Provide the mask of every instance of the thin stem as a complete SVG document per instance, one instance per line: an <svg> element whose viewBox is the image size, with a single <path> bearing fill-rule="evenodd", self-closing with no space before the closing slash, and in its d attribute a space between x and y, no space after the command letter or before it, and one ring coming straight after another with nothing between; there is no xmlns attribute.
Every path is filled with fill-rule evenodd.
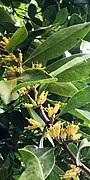
<svg viewBox="0 0 90 180"><path fill-rule="evenodd" d="M44 108L41 104L40 106L40 112L42 116L45 123L48 124L50 121L46 115L44 111Z"/></svg>
<svg viewBox="0 0 90 180"><path fill-rule="evenodd" d="M64 149L74 162L76 163L76 157L72 152L64 140L62 143ZM87 174L90 176L90 169L87 167L81 162L80 161L80 165L78 167L82 170Z"/></svg>

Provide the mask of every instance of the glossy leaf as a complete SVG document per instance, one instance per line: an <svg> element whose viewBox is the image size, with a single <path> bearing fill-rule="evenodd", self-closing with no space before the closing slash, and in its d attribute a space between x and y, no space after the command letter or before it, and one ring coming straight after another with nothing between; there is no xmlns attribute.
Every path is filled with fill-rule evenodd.
<svg viewBox="0 0 90 180"><path fill-rule="evenodd" d="M31 113L32 118L39 122L41 125L42 123L43 128L45 125L45 124L42 118L31 108L29 110L30 115Z"/></svg>
<svg viewBox="0 0 90 180"><path fill-rule="evenodd" d="M68 16L68 11L66 7L64 8L59 10L56 16L56 18L54 22L54 23L58 23L59 25L63 24L66 20Z"/></svg>
<svg viewBox="0 0 90 180"><path fill-rule="evenodd" d="M26 166L25 170L20 177L19 180L34 180L32 179L39 180L44 180L44 177L41 165L39 160L36 155L29 151L24 149L21 149L19 150L25 164L25 168Z"/></svg>
<svg viewBox="0 0 90 180"><path fill-rule="evenodd" d="M0 96L2 100L5 104L8 104L12 101L17 99L19 95L18 96L17 92L13 92L12 94L12 89L16 86L17 82L17 81L15 78L14 80L2 81L0 81Z"/></svg>
<svg viewBox="0 0 90 180"><path fill-rule="evenodd" d="M48 85L46 89L48 89L46 90L53 93L59 95L67 97L71 97L72 95L78 91L78 90L71 82L67 83L54 82L49 84Z"/></svg>
<svg viewBox="0 0 90 180"><path fill-rule="evenodd" d="M15 32L10 39L9 42L5 47L5 48L9 53L13 52L17 45L18 45L23 42L26 38L28 34L25 26L22 26L16 31Z"/></svg>
<svg viewBox="0 0 90 180"><path fill-rule="evenodd" d="M90 142L88 142L88 141L85 137L81 142L78 150L76 158L76 163L78 167L80 164L80 156L79 158L80 154L80 151L85 147L90 147Z"/></svg>
<svg viewBox="0 0 90 180"><path fill-rule="evenodd" d="M52 171L49 176L48 176L46 180L61 180L62 179L62 175L63 177L65 173L64 172L61 168L56 165L55 165Z"/></svg>
<svg viewBox="0 0 90 180"><path fill-rule="evenodd" d="M87 79L89 77L90 71L90 62L82 62L84 63L75 66L71 68L66 70L55 77L59 80L57 81L64 82L71 82L81 80Z"/></svg>
<svg viewBox="0 0 90 180"><path fill-rule="evenodd" d="M48 25L52 24L52 23L55 19L57 11L56 5L50 5L50 6L46 8L43 14L43 22L44 26L48 26Z"/></svg>
<svg viewBox="0 0 90 180"><path fill-rule="evenodd" d="M46 178L51 172L55 164L54 152L54 148L39 148L39 149L28 145L28 146L25 147L25 149L29 149L27 150L34 152L32 153L36 153L34 154L38 157L42 167L44 175L45 180Z"/></svg>
<svg viewBox="0 0 90 180"><path fill-rule="evenodd" d="M76 57L73 59L71 58L73 57L71 57L67 59L63 59L62 62L63 60L67 63L64 64L60 67L51 73L49 73L53 76L55 76L59 78L60 80L61 73L66 73L63 71L67 71L65 72L69 71L69 69L73 71L73 67L74 68L77 68L79 66L80 69L81 65L84 65L82 64L83 62L85 66L86 65L88 64L86 63L90 62L90 55L88 54L86 54L80 57ZM76 74L76 78L78 75L79 74ZM65 61L68 60L68 62ZM80 71L79 75L81 73ZM67 75L68 77L68 72ZM72 69L70 69L71 67Z"/></svg>
<svg viewBox="0 0 90 180"><path fill-rule="evenodd" d="M25 63L26 65L29 61L34 62L47 62L47 61L55 58L58 57L64 53L65 51L70 49L74 46L89 32L90 28L90 23L84 23L86 24L82 24L73 26L66 28L63 29L58 31L52 35L43 43L36 49L26 61Z"/></svg>
<svg viewBox="0 0 90 180"><path fill-rule="evenodd" d="M8 22L14 24L14 22L8 12L2 7L0 7L0 24L3 24L3 26L5 22Z"/></svg>
<svg viewBox="0 0 90 180"><path fill-rule="evenodd" d="M22 87L25 87L31 84L31 85L34 84L38 84L49 83L53 82L57 80L57 78L53 78L47 73L43 70L41 69L35 69L37 68L33 69L31 68L32 69L27 69L27 70L23 72L25 73L22 73L21 77L18 79L22 81L22 83L18 84L13 90L13 91L17 90Z"/></svg>
<svg viewBox="0 0 90 180"><path fill-rule="evenodd" d="M39 158L40 162L42 166L43 171L45 179L47 178L45 177L49 177L48 176L51 172L54 167L55 163L54 153L54 149L52 148L46 152L41 156Z"/></svg>
<svg viewBox="0 0 90 180"><path fill-rule="evenodd" d="M88 102L90 102L90 94L89 96L90 92L90 86L87 87L83 89L82 89L73 95L68 102L65 108L62 110L61 115L64 114L69 111L79 107L87 103Z"/></svg>
<svg viewBox="0 0 90 180"><path fill-rule="evenodd" d="M89 127L90 125L90 112L80 109L74 109L76 110L71 110L70 113L79 118L83 120L85 125L86 123Z"/></svg>
<svg viewBox="0 0 90 180"><path fill-rule="evenodd" d="M57 72L58 74L59 70L58 72L59 68L61 69L62 68L61 72L65 69L63 68L67 69L69 65L70 62L70 65L73 59L76 63L76 58L78 63L80 57L84 56L86 54L80 53L79 54L75 54L68 57L65 57L56 61L55 61L51 64L47 66L45 70L49 73L54 72L54 73ZM58 75L57 73L56 75ZM88 57L89 59L89 56Z"/></svg>

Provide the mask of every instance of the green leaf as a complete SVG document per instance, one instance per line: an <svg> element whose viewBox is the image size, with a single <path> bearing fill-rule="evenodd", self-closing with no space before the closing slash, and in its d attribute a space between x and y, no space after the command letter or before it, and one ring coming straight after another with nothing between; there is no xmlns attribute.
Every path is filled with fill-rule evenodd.
<svg viewBox="0 0 90 180"><path fill-rule="evenodd" d="M35 16L36 12L36 6L34 4L30 4L28 8L28 14L30 18L31 16L31 18Z"/></svg>
<svg viewBox="0 0 90 180"><path fill-rule="evenodd" d="M8 22L14 24L14 22L8 12L9 11L7 11L2 7L0 7L0 24L3 24L3 26L5 22Z"/></svg>
<svg viewBox="0 0 90 180"><path fill-rule="evenodd" d="M61 168L56 165L55 165L52 171L49 176L48 176L46 180L60 180L63 179L59 177L65 176L64 175L65 173L64 172Z"/></svg>
<svg viewBox="0 0 90 180"><path fill-rule="evenodd" d="M71 67L73 68L68 69L56 76L55 77L59 80L57 81L64 82L71 82L81 80L87 79L89 77L90 71L90 62L82 62L84 63Z"/></svg>
<svg viewBox="0 0 90 180"><path fill-rule="evenodd" d="M19 180L35 180L33 179L38 180L44 180L44 177L41 165L39 160L36 155L29 151L24 149L20 149L19 151L22 157L25 164L26 169L25 170L20 177Z"/></svg>
<svg viewBox="0 0 90 180"><path fill-rule="evenodd" d="M0 96L2 100L5 104L9 104L11 101L16 100L19 96L17 92L13 92L12 94L12 89L16 86L17 82L17 79L13 79L15 80L1 81L0 82Z"/></svg>
<svg viewBox="0 0 90 180"><path fill-rule="evenodd" d="M19 89L19 88L27 86L31 84L38 84L49 83L53 82L57 80L57 78L52 78L52 76L48 75L49 74L45 71L41 69L35 69L37 68L33 69L31 68L29 69L28 69L22 73L21 77L19 78L23 83L18 84L13 90L14 91Z"/></svg>
<svg viewBox="0 0 90 180"><path fill-rule="evenodd" d="M71 97L72 95L78 91L78 89L70 82L68 83L55 82L48 84L48 85L46 89L48 89L46 90L53 93L59 95L67 97Z"/></svg>
<svg viewBox="0 0 90 180"><path fill-rule="evenodd" d="M73 47L82 39L84 38L89 31L90 29L90 23L84 23L86 24L82 24L76 25L60 30L52 35L43 43L38 47L37 48L25 62L26 65L29 62L27 61L36 62L47 62L47 61L55 58L60 56L61 55L67 50L71 49Z"/></svg>
<svg viewBox="0 0 90 180"><path fill-rule="evenodd" d="M81 142L77 153L76 160L77 166L81 165L80 164L80 156L79 158L80 154L81 149L83 149L85 147L90 147L90 142L88 142L88 141L85 137Z"/></svg>
<svg viewBox="0 0 90 180"><path fill-rule="evenodd" d="M86 123L89 127L90 125L90 112L79 109L74 109L76 110L71 110L70 113L79 118L83 120L85 125Z"/></svg>
<svg viewBox="0 0 90 180"><path fill-rule="evenodd" d="M76 145L72 143L69 143L68 146L74 155L76 156L77 154L78 149Z"/></svg>
<svg viewBox="0 0 90 180"><path fill-rule="evenodd" d="M77 62L77 64L80 58L81 57L85 55L86 54L80 53L79 54L75 54L69 57L65 57L56 61L53 62L55 63L53 63L48 66L47 66L45 70L49 73L53 72L58 74L55 75L58 75L60 69L60 72L62 72L68 68L68 66L72 67L70 65L73 59L75 62L72 63L73 66L73 63ZM89 56L88 57L89 59Z"/></svg>
<svg viewBox="0 0 90 180"><path fill-rule="evenodd" d="M16 32L15 30L15 32L10 39L9 42L5 47L6 51L10 52L9 53L13 52L16 46L23 42L26 38L28 34L25 26L20 27Z"/></svg>
<svg viewBox="0 0 90 180"><path fill-rule="evenodd" d="M52 24L52 23L55 19L57 11L56 5L51 5L49 6L45 9L45 10L43 14L43 22L44 26L48 26L48 25Z"/></svg>
<svg viewBox="0 0 90 180"><path fill-rule="evenodd" d="M79 24L84 22L80 16L78 14L74 13L73 13L70 19L69 24L71 26L75 24Z"/></svg>
<svg viewBox="0 0 90 180"><path fill-rule="evenodd" d="M45 124L42 118L31 108L29 110L30 115L31 113L32 118L39 122L41 125L42 123L43 128L45 125Z"/></svg>
<svg viewBox="0 0 90 180"><path fill-rule="evenodd" d="M45 179L46 179L51 172L55 164L54 151L54 149L52 148L46 152L41 156L39 158L40 162L42 166L43 171Z"/></svg>
<svg viewBox="0 0 90 180"><path fill-rule="evenodd" d="M79 107L87 103L88 102L90 102L90 86L87 87L83 89L82 89L73 95L68 102L65 108L62 110L61 115L64 114L69 111Z"/></svg>
<svg viewBox="0 0 90 180"><path fill-rule="evenodd" d="M52 148L36 148L29 145L24 148L29 150L30 151L31 151L38 157L43 170L44 176L45 180L46 178L51 172L55 164L54 151L56 149Z"/></svg>
<svg viewBox="0 0 90 180"><path fill-rule="evenodd" d="M66 7L64 8L59 10L56 16L56 20L55 18L54 24L57 23L60 25L62 25L66 20L68 16L68 11Z"/></svg>
<svg viewBox="0 0 90 180"><path fill-rule="evenodd" d="M90 60L90 55L88 54L84 54L86 55L82 55L81 57L75 57L74 59L68 58L67 60L69 61L64 64L65 65L61 64L63 65L54 71L50 73L51 75L55 77L55 76L59 78L60 80L61 74L63 77L63 73L65 73L66 72L68 76L67 70L68 71L72 70L72 71L74 70L70 68L77 68L79 66L80 69L81 65L83 65L84 62L84 65L88 65L87 64ZM66 59L62 59L63 62L63 60L66 61ZM78 73L81 74L81 73L82 72Z"/></svg>

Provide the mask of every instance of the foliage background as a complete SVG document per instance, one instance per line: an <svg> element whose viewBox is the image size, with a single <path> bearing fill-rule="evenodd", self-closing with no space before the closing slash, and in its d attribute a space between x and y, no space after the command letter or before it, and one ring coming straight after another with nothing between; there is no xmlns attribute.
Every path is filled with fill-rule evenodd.
<svg viewBox="0 0 90 180"><path fill-rule="evenodd" d="M70 169L70 165L79 162L79 157L85 166L79 163L79 166L82 170L76 178L82 180L89 179L90 175L90 143L88 142L90 139L90 63L90 54L83 54L80 49L80 46L82 42L90 41L90 4L89 0L60 0L32 0L2 0L0 3L0 76L0 106L1 110L0 117L0 168L1 180L8 179L19 179L54 180L64 179L65 172ZM72 123L72 122L80 127L79 131L82 135L81 139L74 141L70 139L63 140L52 137L46 137L45 133L49 128L51 123L54 124L58 121L64 123L64 127L67 127L68 123ZM53 120L48 117L48 113L44 110L48 105L53 106L58 103L60 101L60 108ZM26 118L32 118L42 124L44 128L38 128L32 129L26 128L29 124ZM27 92L21 96L19 93L20 88L30 86L30 89L26 89L28 93ZM48 95L44 102L40 98L43 91L48 91ZM26 103L33 104L27 108L22 104ZM66 57L66 51L71 53L71 57ZM7 42L3 38L4 37L10 38L8 44ZM16 66L19 70L9 69ZM77 162L75 156L80 153ZM75 180L74 176L66 178ZM38 64L42 66L42 68L38 68ZM15 59L15 56L18 60L18 63ZM80 142L82 143L79 149ZM88 170L85 169L87 165Z"/></svg>

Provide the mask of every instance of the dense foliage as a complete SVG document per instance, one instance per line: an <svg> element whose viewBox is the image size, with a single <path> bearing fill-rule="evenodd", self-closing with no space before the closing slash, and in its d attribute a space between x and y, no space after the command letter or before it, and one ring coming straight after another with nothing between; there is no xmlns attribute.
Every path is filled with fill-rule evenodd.
<svg viewBox="0 0 90 180"><path fill-rule="evenodd" d="M0 180L35 180L80 180L90 180L90 120L90 54L83 53L80 47L90 40L90 4L89 0L10 0L1 0L0 3L0 176Z"/></svg>

